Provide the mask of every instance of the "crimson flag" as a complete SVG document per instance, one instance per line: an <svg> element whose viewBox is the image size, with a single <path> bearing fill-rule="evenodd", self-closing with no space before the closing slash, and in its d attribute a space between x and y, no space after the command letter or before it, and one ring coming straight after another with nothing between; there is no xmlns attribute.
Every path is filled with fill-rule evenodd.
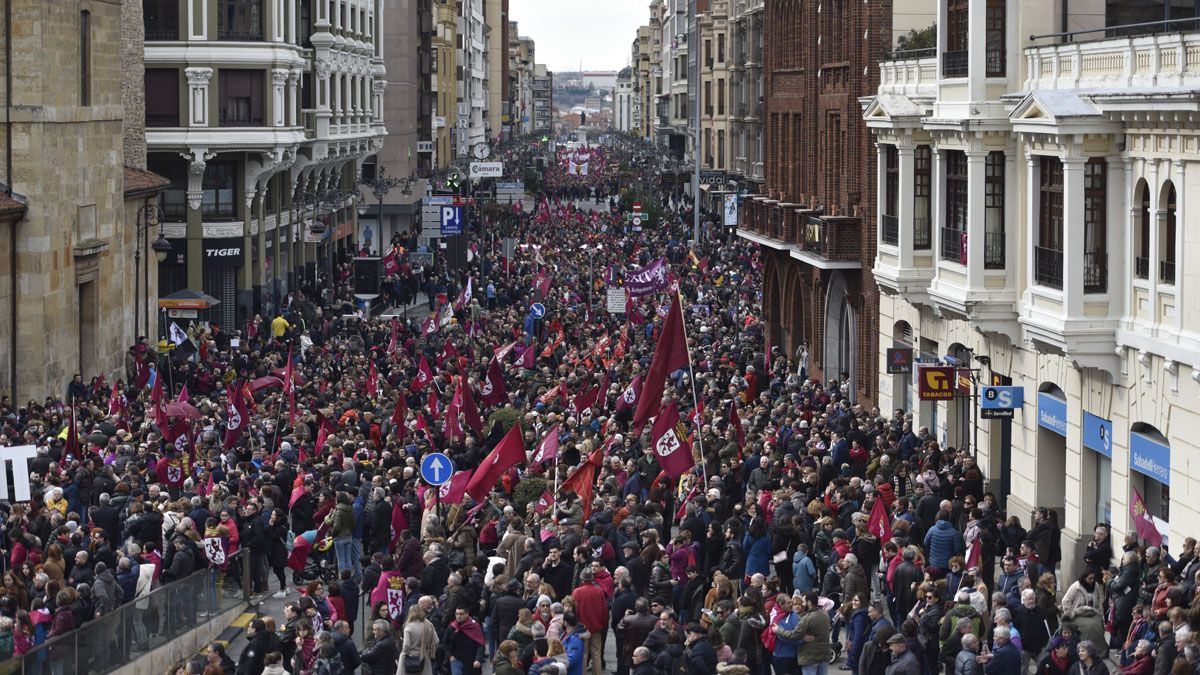
<svg viewBox="0 0 1200 675"><path fill-rule="evenodd" d="M496 348L494 352L494 362L502 362L515 347L518 343L518 341L513 341L503 346Z"/></svg>
<svg viewBox="0 0 1200 675"><path fill-rule="evenodd" d="M468 426L472 428L477 434L482 434L484 424L481 418L479 410L474 398L474 394L470 385L466 382L466 378L462 377L459 384L462 392L461 408Z"/></svg>
<svg viewBox="0 0 1200 675"><path fill-rule="evenodd" d="M288 396L289 412L289 425L294 427L297 419L297 413L295 397L295 390L294 371L291 348L289 348L287 364L284 370L283 387Z"/></svg>
<svg viewBox="0 0 1200 675"><path fill-rule="evenodd" d="M512 466L525 461L522 432L519 424L514 424L512 428L494 448L474 472L466 489L466 493L477 501L482 500L505 472Z"/></svg>
<svg viewBox="0 0 1200 675"><path fill-rule="evenodd" d="M461 383L456 389L449 403L446 407L443 422L443 434L445 438L451 441L463 439L465 435L459 421L459 413L462 407ZM436 399L432 389L430 393L431 410L436 415Z"/></svg>
<svg viewBox="0 0 1200 675"><path fill-rule="evenodd" d="M186 384L183 384L177 398L176 402L185 403L189 401L189 393Z"/></svg>
<svg viewBox="0 0 1200 675"><path fill-rule="evenodd" d="M599 397L601 391L600 387L595 387L587 391L577 394L572 401L576 415L582 415L583 411L588 410L595 405L596 401Z"/></svg>
<svg viewBox="0 0 1200 675"><path fill-rule="evenodd" d="M652 429L652 446L663 471L670 477L677 478L692 468L695 464L689 445L682 440L678 427L679 423L679 413L675 401L671 401L666 408L657 418Z"/></svg>
<svg viewBox="0 0 1200 675"><path fill-rule="evenodd" d="M407 414L407 402L405 396L398 394L397 399L391 419L392 425L403 430L404 421Z"/></svg>
<svg viewBox="0 0 1200 675"><path fill-rule="evenodd" d="M533 369L535 365L535 360L537 352L537 349L535 344L531 342L522 354L521 367L525 369Z"/></svg>
<svg viewBox="0 0 1200 675"><path fill-rule="evenodd" d="M885 505L882 499L876 499L869 518L868 525L868 530L878 538L880 547L884 545L891 540L893 535L892 531L890 518Z"/></svg>
<svg viewBox="0 0 1200 675"><path fill-rule="evenodd" d="M372 398L376 396L378 392L378 375L376 365L374 359L370 359L368 375L366 381L367 395Z"/></svg>
<svg viewBox="0 0 1200 675"><path fill-rule="evenodd" d="M185 462L180 458L162 458L156 463L155 471L158 482L165 484L173 488L178 488L182 487L186 475Z"/></svg>
<svg viewBox="0 0 1200 675"><path fill-rule="evenodd" d="M497 405L503 402L507 396L507 389L503 371L500 365L500 357L492 358L492 360L481 386L480 401L486 405Z"/></svg>
<svg viewBox="0 0 1200 675"><path fill-rule="evenodd" d="M394 552L397 548L399 539L401 533L409 528L409 523L407 518L404 513L401 503L401 499L397 496L393 496L393 505L390 524L391 544L390 550Z"/></svg>
<svg viewBox="0 0 1200 675"><path fill-rule="evenodd" d="M400 267L395 251L393 250L383 257L382 262L383 271L385 276L391 276L399 273Z"/></svg>
<svg viewBox="0 0 1200 675"><path fill-rule="evenodd" d="M410 386L410 391L417 392L423 390L432 380L433 374L431 369L425 356L422 356L419 364L418 371Z"/></svg>
<svg viewBox="0 0 1200 675"><path fill-rule="evenodd" d="M1137 488L1133 488L1133 497L1129 506L1130 517L1139 538L1143 539L1151 546L1161 546L1162 539L1161 534L1148 511L1144 500Z"/></svg>
<svg viewBox="0 0 1200 675"><path fill-rule="evenodd" d="M438 487L438 502L448 504L460 504L465 496L467 488L472 476L470 471L463 470L452 475L450 479ZM416 489L420 501L423 505L429 488L419 484Z"/></svg>
<svg viewBox="0 0 1200 675"><path fill-rule="evenodd" d="M736 400L731 402L731 407L730 411L729 422L735 433L739 446L745 446L745 430L737 409Z"/></svg>
<svg viewBox="0 0 1200 675"><path fill-rule="evenodd" d="M643 379L641 375L636 375L631 383L621 394L616 401L615 408L617 412L633 407L639 399L642 387Z"/></svg>
<svg viewBox="0 0 1200 675"><path fill-rule="evenodd" d="M336 432L336 426L322 414L318 411L317 418L318 428L315 449L316 453L320 453L324 447L329 436Z"/></svg>
<svg viewBox="0 0 1200 675"><path fill-rule="evenodd" d="M560 487L560 492L572 491L579 496L584 513L584 521L588 518L591 512L595 478L603 463L603 456L612 441L611 439L604 445L595 449L589 456L586 461L574 470L563 482Z"/></svg>
<svg viewBox="0 0 1200 675"><path fill-rule="evenodd" d="M639 431L656 411L661 410L661 402L667 376L671 373L688 365L689 357L684 330L682 310L678 294L672 294L669 309L661 330L653 357L645 379L632 422L632 429Z"/></svg>
<svg viewBox="0 0 1200 675"><path fill-rule="evenodd" d="M552 503L553 497L550 491L546 490L536 502L533 507L533 511L538 514L543 514Z"/></svg>
<svg viewBox="0 0 1200 675"><path fill-rule="evenodd" d="M228 404L226 425L227 425L223 446L226 450L233 447L237 442L245 428L249 426L249 415L243 395L243 388L235 385L227 389Z"/></svg>
<svg viewBox="0 0 1200 675"><path fill-rule="evenodd" d="M165 408L165 404L164 395L162 387L162 378L156 375L150 396L150 402L153 408L154 421L156 426L158 426L160 431L165 431L168 426L168 420Z"/></svg>
<svg viewBox="0 0 1200 675"><path fill-rule="evenodd" d="M117 416L123 414L122 396L116 383L114 383L110 395L108 410L108 416Z"/></svg>
<svg viewBox="0 0 1200 675"><path fill-rule="evenodd" d="M697 491L700 483L696 482L692 486L688 493L681 502L675 516L675 522L681 522L686 512L686 504L691 501Z"/></svg>
<svg viewBox="0 0 1200 675"><path fill-rule="evenodd" d="M80 446L76 420L76 411L73 403L69 406L68 423L63 455L78 459L80 458Z"/></svg>
<svg viewBox="0 0 1200 675"><path fill-rule="evenodd" d="M387 350L389 354L395 353L398 347L398 318L392 317L390 324L391 332L389 344Z"/></svg>
<svg viewBox="0 0 1200 675"><path fill-rule="evenodd" d="M560 425L555 425L547 434L534 453L530 463L541 465L548 461L557 457L559 452L559 443Z"/></svg>

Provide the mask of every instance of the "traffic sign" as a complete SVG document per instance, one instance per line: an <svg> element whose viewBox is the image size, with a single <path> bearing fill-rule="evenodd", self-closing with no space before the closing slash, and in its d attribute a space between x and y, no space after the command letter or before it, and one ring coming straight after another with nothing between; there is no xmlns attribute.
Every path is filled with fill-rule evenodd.
<svg viewBox="0 0 1200 675"><path fill-rule="evenodd" d="M445 453L435 452L426 455L421 462L420 471L422 479L430 485L439 486L449 481L454 472L454 464Z"/></svg>
<svg viewBox="0 0 1200 675"><path fill-rule="evenodd" d="M635 226L639 226L642 224L642 220L640 216L637 215L636 214L632 220L632 224Z"/></svg>
<svg viewBox="0 0 1200 675"><path fill-rule="evenodd" d="M462 235L463 231L461 206L442 206L440 209L440 232L442 236Z"/></svg>
<svg viewBox="0 0 1200 675"><path fill-rule="evenodd" d="M530 314L534 320L540 320L546 315L546 310L543 304L535 302L530 306Z"/></svg>
<svg viewBox="0 0 1200 675"><path fill-rule="evenodd" d="M1015 409L1023 407L1023 386L984 386L981 391L980 402L980 419L996 419L1013 418Z"/></svg>

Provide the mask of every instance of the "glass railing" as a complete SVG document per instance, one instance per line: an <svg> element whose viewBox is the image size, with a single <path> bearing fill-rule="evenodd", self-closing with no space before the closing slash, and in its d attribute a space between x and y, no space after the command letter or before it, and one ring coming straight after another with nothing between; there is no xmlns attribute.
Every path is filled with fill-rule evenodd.
<svg viewBox="0 0 1200 675"><path fill-rule="evenodd" d="M23 655L0 663L0 675L19 674L89 675L107 673L122 667L230 610L246 604L242 588L230 575L220 579L211 569L203 569L179 581L172 582L152 591L144 598L123 604L114 611L86 623L67 634L50 639ZM242 562L240 557L230 563L237 566Z"/></svg>

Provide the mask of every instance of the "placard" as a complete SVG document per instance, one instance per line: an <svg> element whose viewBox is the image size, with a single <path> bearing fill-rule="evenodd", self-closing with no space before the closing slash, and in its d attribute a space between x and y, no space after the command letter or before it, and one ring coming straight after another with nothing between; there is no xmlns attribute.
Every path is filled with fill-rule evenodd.
<svg viewBox="0 0 1200 675"><path fill-rule="evenodd" d="M606 308L609 313L620 314L625 314L626 298L623 288L608 288L606 296Z"/></svg>

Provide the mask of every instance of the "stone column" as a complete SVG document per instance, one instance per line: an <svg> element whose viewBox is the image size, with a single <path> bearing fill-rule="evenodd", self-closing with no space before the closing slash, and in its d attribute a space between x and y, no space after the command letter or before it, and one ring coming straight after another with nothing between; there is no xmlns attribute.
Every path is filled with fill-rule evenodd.
<svg viewBox="0 0 1200 675"><path fill-rule="evenodd" d="M1125 242L1125 233L1128 228L1132 238L1132 220L1129 215L1129 209L1123 208L1130 193L1127 186L1126 160L1117 154L1106 158L1107 167L1106 206L1105 258L1099 262L1106 270L1106 290L1109 296L1110 314L1121 317L1126 313L1122 310L1128 305L1127 281L1130 277L1127 273L1132 257L1136 255L1132 240Z"/></svg>
<svg viewBox="0 0 1200 675"><path fill-rule="evenodd" d="M203 230L202 219L203 180L207 160L212 159L216 153L209 153L207 148L193 148L181 154L189 162L188 173L188 185L186 194L187 208L187 225L186 229L187 251L187 266L188 288L200 291L203 287Z"/></svg>
<svg viewBox="0 0 1200 675"><path fill-rule="evenodd" d="M1029 195L1025 203L1026 213L1026 239L1030 244L1025 247L1026 263L1025 267L1027 277L1025 281L1026 288L1032 288L1036 283L1036 248L1039 243L1039 200L1036 192L1040 177L1040 170L1037 156L1026 150L1026 183L1028 187Z"/></svg>
<svg viewBox="0 0 1200 675"><path fill-rule="evenodd" d="M289 74L287 88L287 126L298 126L302 124L301 116L299 108L299 86L302 76L302 71L298 70L290 70Z"/></svg>
<svg viewBox="0 0 1200 675"><path fill-rule="evenodd" d="M1063 307L1067 319L1083 319L1084 227L1084 166L1088 158L1077 156L1061 157L1063 168L1063 253L1062 257Z"/></svg>
<svg viewBox="0 0 1200 675"><path fill-rule="evenodd" d="M290 73L290 69L274 69L271 71L272 77L272 124L276 127L282 127L287 125L289 112L288 99L286 95Z"/></svg>
<svg viewBox="0 0 1200 675"><path fill-rule="evenodd" d="M973 291L981 291L984 286L985 254L985 180L987 151L967 150L966 155L968 170L968 198L967 243L968 254L967 265L967 287Z"/></svg>
<svg viewBox="0 0 1200 675"><path fill-rule="evenodd" d="M210 126L209 111L209 85L213 72L213 68L203 67L189 67L184 70L188 81L189 91L188 101L189 109L188 125L194 127L205 127Z"/></svg>
<svg viewBox="0 0 1200 675"><path fill-rule="evenodd" d="M915 195L912 187L915 175L915 145L911 143L897 144L899 164L898 179L897 214L899 237L899 265L901 269L911 269L913 266L915 234Z"/></svg>

